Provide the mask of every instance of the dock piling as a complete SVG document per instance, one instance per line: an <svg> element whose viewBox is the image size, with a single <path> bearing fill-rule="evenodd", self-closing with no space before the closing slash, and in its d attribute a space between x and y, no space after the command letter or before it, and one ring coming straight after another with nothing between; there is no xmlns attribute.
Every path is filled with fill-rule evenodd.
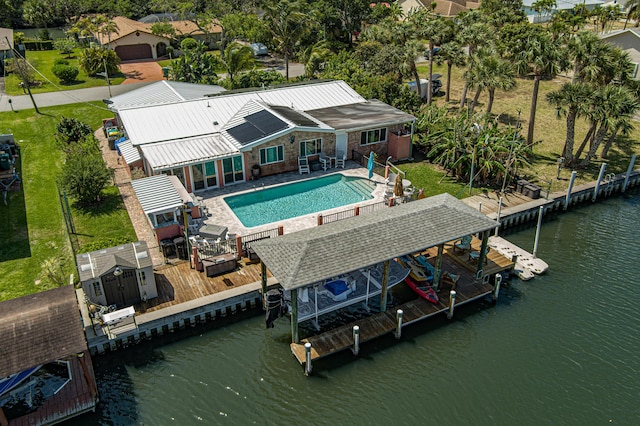
<svg viewBox="0 0 640 426"><path fill-rule="evenodd" d="M539 209L538 218L535 237L534 243L533 254L533 258L537 258L537 253L539 238L541 227L543 214L544 210L544 206L540 206Z"/></svg>
<svg viewBox="0 0 640 426"><path fill-rule="evenodd" d="M450 299L449 310L447 316L448 319L451 319L453 317L455 304L456 295L456 291L455 290L451 290L450 293Z"/></svg>
<svg viewBox="0 0 640 426"><path fill-rule="evenodd" d="M500 225L500 221L501 211L503 203L503 197L500 197L499 200L498 208L497 213L497 217L496 221L498 222L498 226L495 229L495 235L497 238L499 231Z"/></svg>
<svg viewBox="0 0 640 426"><path fill-rule="evenodd" d="M356 357L359 353L360 346L359 327L358 325L354 325L353 328L353 345L352 352Z"/></svg>
<svg viewBox="0 0 640 426"><path fill-rule="evenodd" d="M564 210L567 210L570 202L572 189L574 184L577 173L576 171L572 171L571 177L570 180L565 199Z"/></svg>
<svg viewBox="0 0 640 426"><path fill-rule="evenodd" d="M630 175L633 170L634 165L636 160L636 154L632 154L631 160L629 166L625 175L625 177L621 192L625 192L626 188L627 187Z"/></svg>
<svg viewBox="0 0 640 426"><path fill-rule="evenodd" d="M492 297L494 305L496 303L498 298L502 280L502 275L498 273L495 276L495 287L494 292Z"/></svg>
<svg viewBox="0 0 640 426"><path fill-rule="evenodd" d="M312 370L311 351L311 347L312 347L311 343L308 342L304 344L305 352L305 375L308 376L311 374Z"/></svg>
<svg viewBox="0 0 640 426"><path fill-rule="evenodd" d="M398 309L396 313L396 325L395 338L400 340L402 327L403 317L403 311L402 309Z"/></svg>
<svg viewBox="0 0 640 426"><path fill-rule="evenodd" d="M594 191L592 199L593 202L595 202L597 198L599 191L600 186L606 169L607 163L602 163L599 174Z"/></svg>

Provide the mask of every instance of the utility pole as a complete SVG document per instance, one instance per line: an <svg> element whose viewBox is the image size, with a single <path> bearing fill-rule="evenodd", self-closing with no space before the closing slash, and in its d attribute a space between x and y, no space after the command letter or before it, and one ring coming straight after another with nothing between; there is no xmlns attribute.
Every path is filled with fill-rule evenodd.
<svg viewBox="0 0 640 426"><path fill-rule="evenodd" d="M103 56L103 63L105 72L105 76L108 87L109 95L110 99L112 96L110 85L110 81L107 67L106 60Z"/></svg>
<svg viewBox="0 0 640 426"><path fill-rule="evenodd" d="M14 53L14 59L16 63L16 67L20 74L23 82L28 92L30 98L34 106L36 113L41 114L36 104L30 89L30 85L28 80L25 76L23 71L18 61L18 56L20 56L18 52L10 43L7 37L5 35L5 39L8 45Z"/></svg>

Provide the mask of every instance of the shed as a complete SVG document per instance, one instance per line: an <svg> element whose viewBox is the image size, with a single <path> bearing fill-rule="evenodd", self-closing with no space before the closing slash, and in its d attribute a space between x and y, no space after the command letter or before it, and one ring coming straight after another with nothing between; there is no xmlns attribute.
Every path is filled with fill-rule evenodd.
<svg viewBox="0 0 640 426"><path fill-rule="evenodd" d="M129 306L157 297L157 289L153 269L152 260L145 241L132 243L77 255L77 263L80 280L85 293L92 303L103 305L115 305L120 309Z"/></svg>

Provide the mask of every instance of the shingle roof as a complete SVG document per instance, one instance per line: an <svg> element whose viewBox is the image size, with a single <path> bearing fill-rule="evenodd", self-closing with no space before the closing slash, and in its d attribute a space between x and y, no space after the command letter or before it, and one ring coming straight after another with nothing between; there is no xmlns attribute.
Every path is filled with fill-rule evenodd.
<svg viewBox="0 0 640 426"><path fill-rule="evenodd" d="M497 223L449 194L443 194L365 215L359 216L253 243L252 248L286 290L297 288L375 264L389 259L435 246L473 233L482 232L496 227Z"/></svg>
<svg viewBox="0 0 640 426"><path fill-rule="evenodd" d="M6 301L0 303L0 377L4 377L32 367L87 350L85 337L81 324L81 319L73 285L62 287Z"/></svg>
<svg viewBox="0 0 640 426"><path fill-rule="evenodd" d="M145 241L136 242L87 253L83 253L76 256L80 281L85 281L95 277L99 277L118 266L127 268L138 269L152 266L152 262L147 245Z"/></svg>

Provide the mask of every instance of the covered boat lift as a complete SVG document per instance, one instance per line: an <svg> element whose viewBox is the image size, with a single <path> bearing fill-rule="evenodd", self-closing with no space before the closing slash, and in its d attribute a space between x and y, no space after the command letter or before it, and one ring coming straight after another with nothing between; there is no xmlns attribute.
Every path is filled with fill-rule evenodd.
<svg viewBox="0 0 640 426"><path fill-rule="evenodd" d="M362 215L270 239L255 242L251 247L262 261L262 281L263 295L266 291L266 268L270 270L285 291L289 291L291 296L291 322L293 343L299 343L297 323L361 301L375 294L380 294L380 311L385 312L388 289L392 285L401 282L409 272L397 264L393 259L437 246L434 285L437 289L443 274L442 262L445 243L457 240L466 235L479 234L483 236L475 279L480 282L484 277L483 268L489 232L498 226L497 222L487 217L449 194L441 194L436 196L404 204L366 215ZM337 294L325 294L331 290L326 285L343 281L349 289ZM332 303L315 303L319 296L328 296ZM363 285L367 286L366 290L360 289Z"/></svg>

